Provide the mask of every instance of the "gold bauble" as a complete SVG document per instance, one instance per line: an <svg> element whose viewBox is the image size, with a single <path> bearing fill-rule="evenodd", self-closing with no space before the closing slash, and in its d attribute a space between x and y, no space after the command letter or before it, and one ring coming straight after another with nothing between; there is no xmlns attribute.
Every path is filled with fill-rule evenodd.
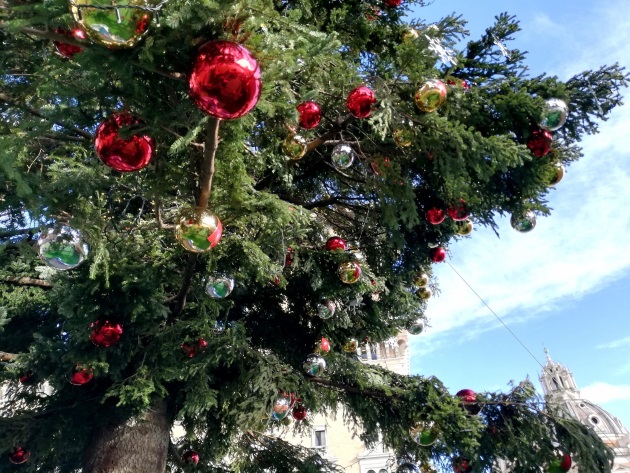
<svg viewBox="0 0 630 473"><path fill-rule="evenodd" d="M420 421L411 429L410 433L413 440L418 444L422 446L429 446L433 445L436 441L438 437L438 430L433 422Z"/></svg>
<svg viewBox="0 0 630 473"><path fill-rule="evenodd" d="M302 136L298 135L289 135L285 140L283 144L283 151L287 156L293 160L298 160L302 158L305 154L307 149L307 142Z"/></svg>
<svg viewBox="0 0 630 473"><path fill-rule="evenodd" d="M473 222L469 219L468 219L461 221L457 221L455 222L456 232L457 234L462 236L466 236L471 234L473 230Z"/></svg>
<svg viewBox="0 0 630 473"><path fill-rule="evenodd" d="M419 33L416 29L412 28L408 28L404 33L402 38L405 43L412 41L418 38L419 38Z"/></svg>
<svg viewBox="0 0 630 473"><path fill-rule="evenodd" d="M344 352L349 353L356 353L356 352L358 348L358 341L355 339L349 339L343 346L342 348Z"/></svg>
<svg viewBox="0 0 630 473"><path fill-rule="evenodd" d="M412 129L395 129L393 132L393 137L395 144L399 147L407 147L411 146L414 137L414 133Z"/></svg>
<svg viewBox="0 0 630 473"><path fill-rule="evenodd" d="M416 294L420 299L424 300L428 300L432 295L432 290L427 287L420 287L416 293Z"/></svg>
<svg viewBox="0 0 630 473"><path fill-rule="evenodd" d="M216 246L221 238L223 229L219 218L211 212L205 211L200 212L194 209L190 208L185 210L181 213L180 218L175 230L175 236L179 243L187 250L194 253L203 253L209 251Z"/></svg>
<svg viewBox="0 0 630 473"><path fill-rule="evenodd" d="M418 273L413 277L412 284L417 288L422 288L427 286L429 281L429 276L425 273Z"/></svg>
<svg viewBox="0 0 630 473"><path fill-rule="evenodd" d="M560 182L563 178L565 173L564 167L559 164L554 166L555 170L555 174L551 181L549 182L548 186L554 186Z"/></svg>
<svg viewBox="0 0 630 473"><path fill-rule="evenodd" d="M436 111L445 103L447 96L447 87L442 81L435 79L427 81L419 88L414 97L415 105L422 111L429 113Z"/></svg>
<svg viewBox="0 0 630 473"><path fill-rule="evenodd" d="M134 46L148 31L148 26L152 19L152 13L138 8L128 8L133 6L142 7L149 6L146 0L70 0L70 6L71 12L75 20L85 32L91 40L103 46L112 47L128 48ZM105 9L96 7L112 7Z"/></svg>

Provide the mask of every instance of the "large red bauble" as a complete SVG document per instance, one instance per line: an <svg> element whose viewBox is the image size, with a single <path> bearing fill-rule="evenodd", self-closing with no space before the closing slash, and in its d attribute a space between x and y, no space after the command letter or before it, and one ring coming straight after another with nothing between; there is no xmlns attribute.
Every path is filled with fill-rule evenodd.
<svg viewBox="0 0 630 473"><path fill-rule="evenodd" d="M208 344L206 340L202 338L198 338L194 345L186 342L182 343L180 347L182 351L187 357L192 358L199 352L203 353L207 348Z"/></svg>
<svg viewBox="0 0 630 473"><path fill-rule="evenodd" d="M140 122L130 114L126 113L116 113L98 127L95 137L95 151L103 163L116 171L125 172L137 171L148 165L153 155L154 149L154 143L151 137L144 135L134 135L126 139L121 138L119 134L121 128L138 124Z"/></svg>
<svg viewBox="0 0 630 473"><path fill-rule="evenodd" d="M462 389L455 394L463 403L464 408L472 415L476 415L481 411L481 406L477 402L477 396L474 390L468 389Z"/></svg>
<svg viewBox="0 0 630 473"><path fill-rule="evenodd" d="M470 215L468 211L466 203L464 200L460 199L459 203L454 205L449 206L447 210L449 216L455 221L462 221L467 219Z"/></svg>
<svg viewBox="0 0 630 473"><path fill-rule="evenodd" d="M540 129L533 132L529 138L527 142L527 146L535 156L539 157L543 157L547 155L550 151L552 142L552 135L549 131Z"/></svg>
<svg viewBox="0 0 630 473"><path fill-rule="evenodd" d="M91 331L90 339L95 345L107 348L119 342L123 332L122 324L110 322L109 320L103 319L95 322L91 325L92 333Z"/></svg>
<svg viewBox="0 0 630 473"><path fill-rule="evenodd" d="M305 406L301 404L296 404L293 409L292 411L292 415L295 420L300 421L306 419L307 415L307 410Z"/></svg>
<svg viewBox="0 0 630 473"><path fill-rule="evenodd" d="M246 48L235 42L219 40L206 43L199 48L189 80L189 93L198 108L209 115L222 119L234 119L242 117L252 110L257 103L262 90L261 73L259 66L256 60Z"/></svg>
<svg viewBox="0 0 630 473"><path fill-rule="evenodd" d="M13 450L9 455L9 461L13 464L23 464L29 459L30 455L29 451L20 446L15 446Z"/></svg>
<svg viewBox="0 0 630 473"><path fill-rule="evenodd" d="M90 369L77 366L75 371L69 380L70 383L77 386L84 385L90 382L93 378L93 371Z"/></svg>
<svg viewBox="0 0 630 473"><path fill-rule="evenodd" d="M385 0L385 5L391 8L394 8L399 6L402 4L402 0Z"/></svg>
<svg viewBox="0 0 630 473"><path fill-rule="evenodd" d="M326 245L326 250L331 251L339 250L346 251L347 247L345 240L337 236L335 236L328 239Z"/></svg>
<svg viewBox="0 0 630 473"><path fill-rule="evenodd" d="M347 108L352 115L357 118L366 118L370 116L372 110L372 106L376 101L374 92L368 86L359 86L349 93L346 104Z"/></svg>
<svg viewBox="0 0 630 473"><path fill-rule="evenodd" d="M72 44L65 43L60 41L52 41L57 51L63 56L67 58L72 58L76 54L82 52L82 47ZM61 34L70 38L75 38L83 40L86 38L85 32L78 28L76 28L70 31L60 28L55 29L55 33Z"/></svg>
<svg viewBox="0 0 630 473"><path fill-rule="evenodd" d="M437 248L432 248L430 252L430 257L433 262L438 263L443 262L446 258L446 254L447 256L446 250L442 247L435 247Z"/></svg>
<svg viewBox="0 0 630 473"><path fill-rule="evenodd" d="M437 225L443 222L445 219L446 214L444 210L439 208L430 208L426 213L426 217L428 222L434 225Z"/></svg>
<svg viewBox="0 0 630 473"><path fill-rule="evenodd" d="M182 461L187 464L192 464L197 465L199 461L199 453L193 450L188 450L182 454Z"/></svg>
<svg viewBox="0 0 630 473"><path fill-rule="evenodd" d="M312 129L316 127L320 122L322 117L321 108L316 102L312 101L306 101L297 106L297 109L299 117L299 124L302 128L307 129Z"/></svg>

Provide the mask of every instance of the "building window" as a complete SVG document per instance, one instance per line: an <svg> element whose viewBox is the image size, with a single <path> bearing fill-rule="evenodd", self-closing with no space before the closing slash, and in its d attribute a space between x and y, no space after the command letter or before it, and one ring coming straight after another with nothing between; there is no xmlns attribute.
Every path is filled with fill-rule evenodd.
<svg viewBox="0 0 630 473"><path fill-rule="evenodd" d="M599 424L599 418L595 416L591 416L590 418L590 422L595 425Z"/></svg>
<svg viewBox="0 0 630 473"><path fill-rule="evenodd" d="M368 472L366 473L377 473L373 470L368 470Z"/></svg>
<svg viewBox="0 0 630 473"><path fill-rule="evenodd" d="M388 473L386 469L381 469L380 468L379 473Z"/></svg>
<svg viewBox="0 0 630 473"><path fill-rule="evenodd" d="M325 427L316 427L313 432L312 443L313 448L325 450L327 446L326 430Z"/></svg>

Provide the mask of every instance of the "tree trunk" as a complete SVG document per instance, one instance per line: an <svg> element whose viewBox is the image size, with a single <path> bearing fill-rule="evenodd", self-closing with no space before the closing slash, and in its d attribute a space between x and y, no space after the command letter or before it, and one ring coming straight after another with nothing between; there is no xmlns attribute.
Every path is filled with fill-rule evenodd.
<svg viewBox="0 0 630 473"><path fill-rule="evenodd" d="M170 435L170 423L167 418L166 405L165 401L159 401L148 411L139 418L130 420L124 424L103 427L95 435L91 445L86 453L84 473L161 473L165 472Z"/></svg>

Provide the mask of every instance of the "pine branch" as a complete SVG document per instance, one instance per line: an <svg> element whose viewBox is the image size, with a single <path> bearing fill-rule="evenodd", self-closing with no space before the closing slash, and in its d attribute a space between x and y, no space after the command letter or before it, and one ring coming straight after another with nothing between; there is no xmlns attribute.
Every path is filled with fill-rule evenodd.
<svg viewBox="0 0 630 473"><path fill-rule="evenodd" d="M339 389L347 392L365 395L368 396L380 398L399 398L399 396L391 395L384 392L361 389L359 388L341 383L319 378L313 377L315 378L308 378L308 380L316 384L328 387Z"/></svg>
<svg viewBox="0 0 630 473"><path fill-rule="evenodd" d="M46 289L50 289L54 287L52 283L45 280L27 277L1 277L0 281L15 285L22 286L31 286L40 287Z"/></svg>

